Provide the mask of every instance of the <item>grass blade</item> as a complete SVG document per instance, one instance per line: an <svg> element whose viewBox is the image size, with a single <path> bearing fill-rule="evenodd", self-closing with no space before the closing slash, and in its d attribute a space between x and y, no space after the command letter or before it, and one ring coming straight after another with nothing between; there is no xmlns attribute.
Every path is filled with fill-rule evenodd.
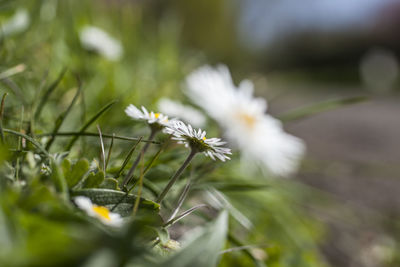
<svg viewBox="0 0 400 267"><path fill-rule="evenodd" d="M37 120L39 117L42 110L44 106L48 100L53 91L56 89L63 78L67 70L65 67L58 76L56 80L49 86L40 100L40 101L35 111L34 115L34 119Z"/></svg>
<svg viewBox="0 0 400 267"><path fill-rule="evenodd" d="M117 101L112 101L112 102L106 105L100 110L92 117L90 119L80 130L79 133L82 133L93 123L105 112L113 106L116 102ZM67 151L69 151L77 140L79 136L80 135L75 135L69 143L66 148Z"/></svg>
<svg viewBox="0 0 400 267"><path fill-rule="evenodd" d="M10 79L6 78L2 79L0 79L1 83L2 82L9 87L14 95L21 101L23 105L28 105L27 100L26 102L25 96L20 87L14 82Z"/></svg>
<svg viewBox="0 0 400 267"><path fill-rule="evenodd" d="M246 248L246 245L236 237L233 233L229 232L227 238L229 242L239 247L242 247L243 249L239 251L241 251L253 261L256 267L266 267L266 265L260 260L255 257L249 248Z"/></svg>
<svg viewBox="0 0 400 267"><path fill-rule="evenodd" d="M253 229L253 223L240 211L233 205L231 204L229 200L225 195L214 188L210 187L208 191L206 191L207 197L207 199L212 207L219 209L226 209L234 219L238 221L243 227L249 230Z"/></svg>
<svg viewBox="0 0 400 267"><path fill-rule="evenodd" d="M78 87L77 91L74 96L66 111L59 115L57 119L53 130L51 136L51 138L46 145L46 150L49 150L51 146L55 139L57 133L63 123L65 119L68 115L79 96L82 89L82 85L78 79Z"/></svg>
<svg viewBox="0 0 400 267"><path fill-rule="evenodd" d="M106 174L105 169L106 169L105 154L104 144L102 136L101 130L99 125L97 125L97 127L99 134L101 148L101 152L100 156L102 164L102 166L104 174Z"/></svg>
<svg viewBox="0 0 400 267"><path fill-rule="evenodd" d="M3 72L0 73L0 80L13 76L26 70L26 65L24 64L19 64L15 66L8 69Z"/></svg>
<svg viewBox="0 0 400 267"><path fill-rule="evenodd" d="M108 153L106 162L105 163L105 168L106 170L110 159L113 146L115 137L115 135L113 132L111 142Z"/></svg>
<svg viewBox="0 0 400 267"><path fill-rule="evenodd" d="M266 245L243 245L245 246L240 246L232 247L221 251L218 253L223 254L230 253L236 251L249 250L256 248L263 248L268 246Z"/></svg>
<svg viewBox="0 0 400 267"><path fill-rule="evenodd" d="M7 129L3 129L4 132L12 134L25 139L30 142L42 152L46 157L51 158L50 154L47 151L40 143L31 137L27 135L13 130Z"/></svg>
<svg viewBox="0 0 400 267"><path fill-rule="evenodd" d="M18 181L19 181L20 163L20 157L18 156L16 160L15 173L15 180ZM21 111L21 117L20 121L19 132L22 132L23 128L24 112L24 106L22 106ZM20 137L18 137L18 142L17 149L20 150L23 148L22 142L23 144L23 139Z"/></svg>
<svg viewBox="0 0 400 267"><path fill-rule="evenodd" d="M131 137L106 134L102 133L102 137L105 138L112 138L120 140L131 141L136 141L140 140L140 141L145 143L160 144L159 142L151 140L143 140L142 137ZM98 137L98 133L88 132L56 132L58 133L54 134L55 136L65 137L74 136L81 136L94 137ZM37 134L38 137L48 136L54 135L52 133L44 133L42 134Z"/></svg>
<svg viewBox="0 0 400 267"><path fill-rule="evenodd" d="M36 104L37 102L37 97L38 97L45 86L47 81L48 73L48 69L44 74L42 78L38 88L37 91L38 92L35 97L32 106L32 111L36 110L38 108ZM31 114L35 112L30 112L30 117L28 125L28 129L27 134L31 134L34 138L35 126L36 118Z"/></svg>
<svg viewBox="0 0 400 267"><path fill-rule="evenodd" d="M164 142L164 143L154 156L146 167L145 171L144 169L144 173L145 175L150 168L151 168L154 163L158 158L162 151L168 146L170 139L169 137L169 139Z"/></svg>
<svg viewBox="0 0 400 267"><path fill-rule="evenodd" d="M148 170L152 167L153 164L158 158L161 153L169 143L170 139L169 138L157 152L153 157L149 163L146 167L143 174L146 174ZM132 167L129 171L124 180L122 184L122 188L126 190L126 186L130 183L133 178L133 174L134 168ZM142 153L146 153L144 152L148 149L144 149L143 148ZM151 135L149 139L149 140L153 140ZM135 162L134 165L132 166L135 166ZM131 189L127 190L130 191Z"/></svg>
<svg viewBox="0 0 400 267"><path fill-rule="evenodd" d="M165 223L164 227L167 227L174 224L175 223L198 209L205 207L209 207L208 205L204 204L199 204L187 210L178 216L170 220L166 223Z"/></svg>
<svg viewBox="0 0 400 267"><path fill-rule="evenodd" d="M302 119L324 112L336 109L345 106L364 102L369 99L364 96L360 96L356 97L353 97L335 100L331 100L322 102L308 106L296 109L297 110L290 111L279 116L278 117L281 121L286 122Z"/></svg>
<svg viewBox="0 0 400 267"><path fill-rule="evenodd" d="M137 212L139 205L139 203L142 191L143 186L144 166L144 162L143 160L144 156L144 152L142 151L140 158L140 163L141 161L140 168L139 186L137 196L137 198L134 204L133 211L133 216L135 216Z"/></svg>
<svg viewBox="0 0 400 267"><path fill-rule="evenodd" d="M185 200L187 195L190 190L192 179L188 179L187 184L186 184L184 189L179 198L178 201L177 205L172 214L168 220L169 221L171 221L176 216L180 209L183 204L184 200Z"/></svg>
<svg viewBox="0 0 400 267"><path fill-rule="evenodd" d="M2 99L0 109L0 134L1 140L4 145L5 142L3 128L3 123L2 125L4 112L5 99L7 95L7 93L4 93Z"/></svg>
<svg viewBox="0 0 400 267"><path fill-rule="evenodd" d="M134 145L130 150L128 153L128 154L123 163L120 169L114 177L114 178L118 178L121 174L127 164L131 158L133 153L142 139L142 136Z"/></svg>

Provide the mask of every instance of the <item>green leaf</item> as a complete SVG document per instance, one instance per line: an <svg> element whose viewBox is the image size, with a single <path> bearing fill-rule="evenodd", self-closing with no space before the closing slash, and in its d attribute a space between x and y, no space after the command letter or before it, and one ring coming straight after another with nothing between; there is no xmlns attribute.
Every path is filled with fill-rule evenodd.
<svg viewBox="0 0 400 267"><path fill-rule="evenodd" d="M62 162L61 167L63 171L64 174L66 174L70 172L71 166L71 161L69 159L65 158L64 158Z"/></svg>
<svg viewBox="0 0 400 267"><path fill-rule="evenodd" d="M282 115L278 116L278 120L279 119L284 122L292 121L302 119L314 115L331 110L339 108L344 106L349 105L360 103L369 99L363 95L358 97L353 97L335 100L331 100L322 102L308 106L296 109L297 110L290 111Z"/></svg>
<svg viewBox="0 0 400 267"><path fill-rule="evenodd" d="M106 178L100 185L99 187L107 189L111 189L116 190L118 189L118 181L116 179L112 178Z"/></svg>
<svg viewBox="0 0 400 267"><path fill-rule="evenodd" d="M89 163L87 159L84 158L79 160L76 163L71 166L71 164L68 159L64 159L62 165L62 166L64 173L65 178L67 182L69 188L71 188L77 184L78 184L78 182L82 180L83 176L88 172L89 168Z"/></svg>
<svg viewBox="0 0 400 267"><path fill-rule="evenodd" d="M68 185L64 175L64 173L57 162L53 159L51 159L50 162L52 171L51 178L53 181L58 192L61 192L64 199L66 200L68 197Z"/></svg>
<svg viewBox="0 0 400 267"><path fill-rule="evenodd" d="M227 232L227 222L228 216L226 211L223 211L216 220L208 225L201 231L197 231L190 239L190 240L184 248L162 263L157 265L158 267L164 266L185 267L189 266L194 267L208 267L217 266L217 263L220 252L224 246Z"/></svg>
<svg viewBox="0 0 400 267"><path fill-rule="evenodd" d="M105 178L104 173L103 171L100 171L96 173L92 172L89 174L84 183L83 188L95 188L99 187L99 185L103 182Z"/></svg>
<svg viewBox="0 0 400 267"><path fill-rule="evenodd" d="M154 228L157 233L158 236L160 240L160 243L163 245L167 243L170 239L169 232L168 233L167 229L163 228Z"/></svg>
<svg viewBox="0 0 400 267"><path fill-rule="evenodd" d="M127 194L123 192L109 189L90 189L81 189L72 191L71 196L85 196L91 199L93 203L99 205L104 206L112 210L117 203L118 205L113 211L118 213L124 216L128 216L132 214L133 206L137 197L136 195L131 194ZM140 198L139 209L143 208L149 210L158 212L160 208L159 204L152 201L144 198Z"/></svg>

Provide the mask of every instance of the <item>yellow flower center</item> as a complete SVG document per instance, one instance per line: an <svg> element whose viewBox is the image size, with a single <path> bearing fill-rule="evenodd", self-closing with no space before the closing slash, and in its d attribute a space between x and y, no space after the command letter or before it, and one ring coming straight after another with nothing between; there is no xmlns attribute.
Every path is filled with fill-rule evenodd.
<svg viewBox="0 0 400 267"><path fill-rule="evenodd" d="M155 113L155 118L159 118L160 114L161 113Z"/></svg>
<svg viewBox="0 0 400 267"><path fill-rule="evenodd" d="M206 137L201 138L203 139L204 142L206 139Z"/></svg>
<svg viewBox="0 0 400 267"><path fill-rule="evenodd" d="M241 112L237 114L238 118L249 128L253 128L256 122L256 118L253 116L245 113L241 113Z"/></svg>
<svg viewBox="0 0 400 267"><path fill-rule="evenodd" d="M110 215L110 211L105 207L101 206L93 205L92 210L100 217L107 220L111 220Z"/></svg>

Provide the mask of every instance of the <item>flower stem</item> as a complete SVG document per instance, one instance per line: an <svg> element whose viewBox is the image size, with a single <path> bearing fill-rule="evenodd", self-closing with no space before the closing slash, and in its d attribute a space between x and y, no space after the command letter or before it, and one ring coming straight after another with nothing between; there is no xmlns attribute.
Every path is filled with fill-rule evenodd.
<svg viewBox="0 0 400 267"><path fill-rule="evenodd" d="M131 179L133 176L134 171L138 164L143 153L143 156L148 149L150 145L150 142L147 142L144 146L139 154L135 160L132 166L127 174L124 179L122 183L122 188L125 188L127 184L131 181ZM153 140L155 136L158 131L157 129L153 129L152 127L148 140L151 141Z"/></svg>
<svg viewBox="0 0 400 267"><path fill-rule="evenodd" d="M156 201L157 203L161 203L161 202L164 198L168 192L181 175L183 171L184 171L191 161L198 151L194 149L192 149L190 153L182 165L173 176L168 183L161 193Z"/></svg>

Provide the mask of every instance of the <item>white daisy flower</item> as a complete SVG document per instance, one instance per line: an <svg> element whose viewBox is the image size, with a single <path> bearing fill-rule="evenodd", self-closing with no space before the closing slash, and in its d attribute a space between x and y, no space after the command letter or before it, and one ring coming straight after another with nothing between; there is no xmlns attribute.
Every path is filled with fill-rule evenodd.
<svg viewBox="0 0 400 267"><path fill-rule="evenodd" d="M263 98L253 98L253 83L244 79L237 88L234 84L229 71L226 66L221 65L216 68L212 68L208 66L202 67L192 73L187 77L186 81L188 89L187 94L191 99L195 103L202 108L225 129L225 133L229 141L235 144L241 151L244 162L249 163L256 163L257 165L265 167L274 174L285 176L294 172L298 167L299 162L305 151L305 146L301 139L288 134L284 132L281 122L266 113L267 107L267 103Z"/></svg>
<svg viewBox="0 0 400 267"><path fill-rule="evenodd" d="M4 21L0 27L0 37L8 36L11 35L19 33L24 31L29 27L30 21L30 17L28 12L24 9L18 9L13 16L6 21Z"/></svg>
<svg viewBox="0 0 400 267"><path fill-rule="evenodd" d="M82 196L74 197L74 201L78 207L86 212L89 216L97 218L105 224L112 226L118 227L122 225L123 221L122 217L119 214L111 212L106 207L102 206L98 206L92 203L90 199L86 197Z"/></svg>
<svg viewBox="0 0 400 267"><path fill-rule="evenodd" d="M202 127L205 125L206 119L204 115L201 112L194 108L190 106L181 104L181 103L165 98L163 98L159 100L158 105L159 110L164 113L172 117L176 117L196 127Z"/></svg>
<svg viewBox="0 0 400 267"><path fill-rule="evenodd" d="M108 59L112 61L117 61L122 57L123 53L123 48L120 42L112 37L106 32L98 27L90 26L84 26L80 32L79 36L83 47L89 50L93 50Z"/></svg>
<svg viewBox="0 0 400 267"><path fill-rule="evenodd" d="M199 129L197 131L193 129L191 125L187 125L181 121L175 120L176 121L171 121L165 129L165 132L174 135L172 139L177 141L182 144L198 152L203 152L205 155L211 157L214 161L216 157L222 161L224 161L231 158L226 155L231 155L231 150L220 146L227 143L222 141L218 138L206 138L206 131Z"/></svg>
<svg viewBox="0 0 400 267"><path fill-rule="evenodd" d="M143 110L139 110L135 105L131 104L125 109L125 113L133 119L146 121L149 124L157 124L161 126L166 126L168 123L168 116L165 115L161 113L148 112L146 108L142 106L141 109Z"/></svg>

